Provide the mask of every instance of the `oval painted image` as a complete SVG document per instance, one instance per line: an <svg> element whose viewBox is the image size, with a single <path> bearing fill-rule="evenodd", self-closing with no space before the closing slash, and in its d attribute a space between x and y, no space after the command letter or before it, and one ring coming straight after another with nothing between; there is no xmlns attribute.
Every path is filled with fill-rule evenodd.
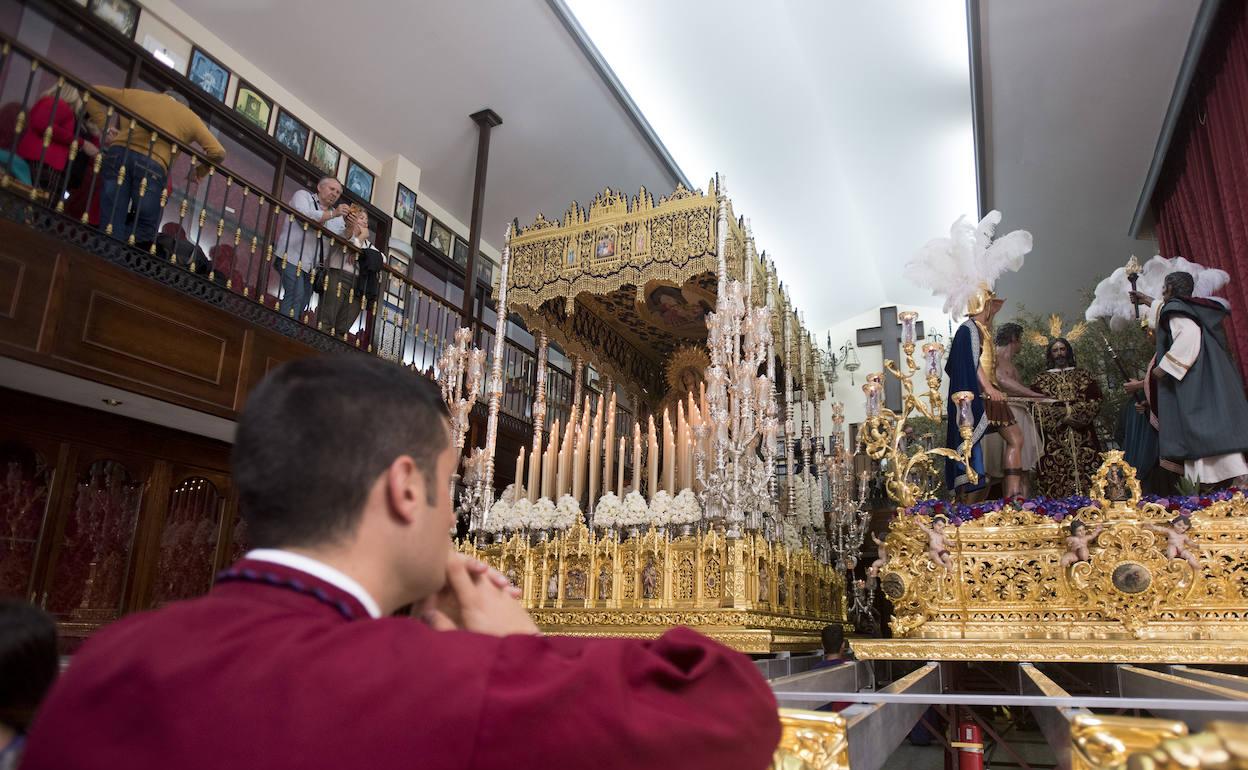
<svg viewBox="0 0 1248 770"><path fill-rule="evenodd" d="M1118 565L1113 571L1111 578L1114 587L1123 593L1136 594L1147 590L1151 584L1152 576L1148 568L1141 564L1134 562L1125 562Z"/></svg>

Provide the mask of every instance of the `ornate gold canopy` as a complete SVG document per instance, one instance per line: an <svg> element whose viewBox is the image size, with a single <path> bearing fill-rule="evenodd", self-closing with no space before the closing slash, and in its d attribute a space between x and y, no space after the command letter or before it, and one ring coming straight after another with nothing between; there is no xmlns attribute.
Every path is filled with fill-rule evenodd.
<svg viewBox="0 0 1248 770"><path fill-rule="evenodd" d="M557 223L539 214L530 226L511 226L507 301L509 310L520 315L532 332L542 332L569 354L585 358L615 380L636 385L647 397L657 400L668 387L663 374L667 359L681 346L706 340L704 315L714 307L718 287L720 202L726 206L728 230L723 236L728 278L751 282L753 305L762 306L770 299L776 311L773 331L780 360L787 365L780 318L792 324L795 360L800 339L810 339L776 281L774 264L756 252L747 224L735 216L718 178L710 180L706 192L680 187L657 202L644 187L633 198L607 188L597 195L587 210L574 201ZM811 393L824 393L817 366L809 366L803 378Z"/></svg>

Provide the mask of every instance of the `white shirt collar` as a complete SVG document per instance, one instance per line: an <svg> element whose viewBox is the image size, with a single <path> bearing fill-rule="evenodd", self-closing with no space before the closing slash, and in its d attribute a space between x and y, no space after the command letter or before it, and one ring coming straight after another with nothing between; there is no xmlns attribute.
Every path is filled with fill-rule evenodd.
<svg viewBox="0 0 1248 770"><path fill-rule="evenodd" d="M370 594L355 580L333 567L313 558L281 549L254 549L245 554L244 559L273 563L303 572L330 584L351 595L360 602L373 619L382 617L380 607Z"/></svg>

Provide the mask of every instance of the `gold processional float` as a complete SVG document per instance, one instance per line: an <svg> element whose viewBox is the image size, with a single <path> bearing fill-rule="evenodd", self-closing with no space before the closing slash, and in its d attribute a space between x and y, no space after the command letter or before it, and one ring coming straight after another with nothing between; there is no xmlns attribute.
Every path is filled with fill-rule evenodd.
<svg viewBox="0 0 1248 770"><path fill-rule="evenodd" d="M537 373L532 444L515 458L496 458L497 423L503 384L503 336L497 335L487 377L484 352L471 349L464 329L436 366L460 447L473 400L488 398L486 441L466 462L460 509L470 518L470 532L459 549L496 567L522 589L524 602L544 630L568 635L652 637L675 625L690 626L746 653L818 649L822 627L846 620L844 558L856 558L866 522L848 479L848 452L825 458L813 437L821 433L817 405L824 395L811 338L777 282L774 264L757 252L747 223L735 217L721 179L713 179L706 192L681 188L657 202L643 189L632 201L608 188L585 210L574 203L559 223L539 216L529 228L509 227L495 290L501 329L510 313L518 314L536 339ZM546 426L546 358L553 341L575 362L575 388L570 420ZM850 532L829 533L820 467L833 469ZM494 463L515 460L515 482L494 500ZM617 391L629 395L635 420L630 432L617 422ZM602 396L582 392L583 372L589 364L603 377ZM776 478L777 453L800 472Z"/></svg>
<svg viewBox="0 0 1248 770"><path fill-rule="evenodd" d="M929 392L920 398L894 361L885 361L885 371L901 380L905 395L900 413L880 407L883 374L869 375L864 386L868 414L860 432L862 446L873 460L887 460L886 488L897 509L870 575L893 605L892 640L855 640L854 651L862 658L883 659L1178 663L1248 663L1248 500L1238 492L1162 500L1143 499L1135 471L1119 451L1104 452L1088 499L993 502L961 506L933 499L933 456L966 463L971 432L970 393L952 394L964 442L957 452L943 448L907 451L902 441L907 420L916 414L940 418L940 351L924 347ZM910 375L916 373L913 313L901 314L903 346Z"/></svg>
<svg viewBox="0 0 1248 770"><path fill-rule="evenodd" d="M494 500L493 477L502 382L503 337L495 338L492 363L462 329L437 366L458 446L462 448L471 407L484 390L490 404L485 447L472 451L459 500L473 530L459 548L499 569L523 589L523 600L545 631L584 636L655 636L672 625L688 625L748 653L814 649L824 624L846 622L845 570L855 567L866 529L865 477L853 478L851 453L841 444L842 408L833 403L833 443L826 457L816 440L823 391L814 344L776 281L774 265L756 254L748 226L734 218L720 179L705 193L679 189L656 205L644 190L631 202L608 189L585 211L574 204L561 221L509 229L496 292L500 329L514 311L536 335L538 360L532 447L516 458L516 482ZM964 523L952 505L919 501L936 491L935 456L965 463L971 448L970 393L951 395L964 443L956 450L906 446L905 423L914 413L942 421L941 345L929 343L915 364L914 313L901 313L906 372L889 360L884 369L901 380L906 395L900 413L881 407L884 373L867 376L862 448L885 467L887 493L899 506L869 577L894 604L893 640L854 640L859 659L1248 663L1248 528L1243 525L1248 502L1238 493L1177 517L1162 504L1143 500L1134 472L1118 452L1106 453L1090 499L1063 522L1025 502L998 505ZM1072 769L1248 768L1248 728L1215 722L1195 736L1173 720L1088 714L1071 722ZM839 714L784 709L773 768L849 768L847 719ZM571 420L546 428L545 355L552 339L575 360L576 390ZM634 397L632 437L616 428L615 383ZM581 374L587 362L607 378L603 398L584 397ZM916 397L910 377L923 369L930 391ZM785 468L797 471L775 478L780 439ZM862 601L862 581L855 581L855 607Z"/></svg>

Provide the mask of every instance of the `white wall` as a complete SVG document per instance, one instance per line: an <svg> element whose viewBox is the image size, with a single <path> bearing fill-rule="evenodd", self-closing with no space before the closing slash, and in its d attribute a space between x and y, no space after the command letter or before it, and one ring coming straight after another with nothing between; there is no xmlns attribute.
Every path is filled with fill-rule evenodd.
<svg viewBox="0 0 1248 770"><path fill-rule="evenodd" d="M847 341L853 341L861 366L852 376L842 367L838 367L839 379L821 406L821 426L825 437L832 433L831 403L838 401L844 404L846 433L850 424L862 422L865 418L865 399L861 387L868 373L883 371L883 355L881 346L857 347L857 330L877 327L880 323L879 309L874 309L841 321L828 330L824 330L816 334L818 344L825 347L829 330L835 351ZM954 331L962 319L952 319L939 308L911 305L898 305L898 313L909 310L919 313L919 321L923 321L927 338L919 341L915 359L921 370L911 379L917 395L927 394L928 388L922 368L921 346L937 333L942 335L941 342L948 348L951 341L951 326ZM942 394L946 392L944 379L942 381ZM899 364L905 372L905 365Z"/></svg>

